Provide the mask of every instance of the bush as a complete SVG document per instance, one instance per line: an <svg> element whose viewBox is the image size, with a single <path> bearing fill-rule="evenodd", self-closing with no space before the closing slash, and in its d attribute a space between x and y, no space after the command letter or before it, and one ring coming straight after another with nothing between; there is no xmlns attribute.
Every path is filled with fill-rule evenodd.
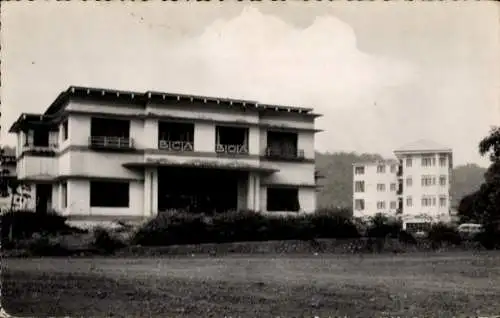
<svg viewBox="0 0 500 318"><path fill-rule="evenodd" d="M356 227L347 219L341 216L322 213L307 215L279 216L266 215L251 211L239 211L207 216L198 214L180 213L162 213L138 230L133 240L134 244L147 245L168 245L214 243L253 241L286 240L298 239L303 240L310 240L318 238L336 238L359 237Z"/></svg>
<svg viewBox="0 0 500 318"><path fill-rule="evenodd" d="M67 256L71 254L71 252L60 244L51 240L49 236L43 235L44 236L39 235L35 235L33 239L28 243L28 250L30 255L35 256Z"/></svg>
<svg viewBox="0 0 500 318"><path fill-rule="evenodd" d="M434 248L441 246L444 244L461 245L462 239L457 229L450 225L442 223L438 223L433 225L432 225L430 229L428 234L428 238Z"/></svg>
<svg viewBox="0 0 500 318"><path fill-rule="evenodd" d="M474 240L475 241L480 243L485 249L490 250L498 248L500 248L500 233L499 229L486 227L483 231L475 235Z"/></svg>
<svg viewBox="0 0 500 318"><path fill-rule="evenodd" d="M391 219L386 216L381 214L378 214L371 218L370 223L366 230L366 236L373 238L379 238L379 239L388 237L395 238L399 237L399 234L402 230L402 223L397 220Z"/></svg>
<svg viewBox="0 0 500 318"><path fill-rule="evenodd" d="M41 214L30 211L11 211L0 216L2 236L2 242L3 246L8 246L9 240L17 240L31 238L34 233L56 234L72 232L76 232L79 231L65 224L66 218L56 213L45 214Z"/></svg>
<svg viewBox="0 0 500 318"><path fill-rule="evenodd" d="M110 254L117 250L126 246L122 241L112 236L106 229L102 228L96 228L94 231L94 240L91 246L99 251L106 254Z"/></svg>

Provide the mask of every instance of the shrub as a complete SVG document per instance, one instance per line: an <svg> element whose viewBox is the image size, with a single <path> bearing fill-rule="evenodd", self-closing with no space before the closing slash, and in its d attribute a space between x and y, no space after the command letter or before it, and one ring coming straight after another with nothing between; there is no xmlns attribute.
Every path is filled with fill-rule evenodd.
<svg viewBox="0 0 500 318"><path fill-rule="evenodd" d="M1 227L3 244L7 244L10 239L16 240L30 238L36 233L57 234L57 233L77 231L65 224L66 218L55 213L45 214L41 214L26 210L24 211L14 211L8 212L0 216L1 220Z"/></svg>
<svg viewBox="0 0 500 318"><path fill-rule="evenodd" d="M359 235L355 226L347 219L340 216L322 214L322 213L307 215L280 216L266 215L251 211L242 211L238 212L230 212L211 216L183 213L162 213L138 230L133 240L134 244L147 245L167 245L213 243L252 241L287 240L295 239L308 240L318 238L335 238L358 237Z"/></svg>
<svg viewBox="0 0 500 318"><path fill-rule="evenodd" d="M444 244L459 245L462 241L461 237L457 229L450 225L442 223L438 223L433 225L432 225L430 229L428 234L428 238L433 246L433 247L437 247Z"/></svg>
<svg viewBox="0 0 500 318"><path fill-rule="evenodd" d="M30 255L35 256L67 256L71 254L71 251L70 251L57 242L55 242L45 235L35 235L32 240L28 244L28 250Z"/></svg>
<svg viewBox="0 0 500 318"><path fill-rule="evenodd" d="M490 250L497 248L500 248L500 232L497 228L485 227L483 231L475 235L474 240L475 241L480 243L485 249Z"/></svg>
<svg viewBox="0 0 500 318"><path fill-rule="evenodd" d="M108 254L112 253L118 249L122 248L126 246L122 241L112 236L106 229L102 228L95 228L94 231L94 240L92 246L99 251L103 253Z"/></svg>
<svg viewBox="0 0 500 318"><path fill-rule="evenodd" d="M370 223L366 230L366 236L373 238L383 238L390 237L394 238L399 237L399 234L402 230L402 223L397 220L391 219L384 215L380 214L376 214L375 216L370 219Z"/></svg>

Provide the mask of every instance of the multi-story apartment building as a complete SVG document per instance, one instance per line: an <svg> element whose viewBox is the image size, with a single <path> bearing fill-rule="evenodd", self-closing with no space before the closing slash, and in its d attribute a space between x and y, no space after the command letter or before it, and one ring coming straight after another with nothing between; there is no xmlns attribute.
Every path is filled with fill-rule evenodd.
<svg viewBox="0 0 500 318"><path fill-rule="evenodd" d="M353 167L353 200L354 216L360 217L365 216L372 216L378 213L387 213L401 216L405 227L418 228L429 225L433 222L450 221L450 181L453 165L453 158L451 149L426 140L421 140L395 150L396 161L389 161L365 163L356 163ZM387 192L379 191L383 188L396 190ZM384 168L386 172L390 169L388 174L380 173Z"/></svg>
<svg viewBox="0 0 500 318"><path fill-rule="evenodd" d="M71 87L59 95L43 114L22 114L9 130L17 135L17 178L33 185L38 210L55 209L72 218L95 216L100 217L151 217L162 211L184 209L206 212L246 209L268 212L313 212L316 208L316 194L314 136L317 131L314 126L316 115L311 109L262 104L252 101L152 92L143 93L81 87Z"/></svg>
<svg viewBox="0 0 500 318"><path fill-rule="evenodd" d="M398 184L395 176L398 166L398 161L394 160L380 160L369 162L361 162L353 164L353 198L354 216L362 218L370 217L378 213L386 213L395 214L398 208L397 203L397 197L396 193Z"/></svg>

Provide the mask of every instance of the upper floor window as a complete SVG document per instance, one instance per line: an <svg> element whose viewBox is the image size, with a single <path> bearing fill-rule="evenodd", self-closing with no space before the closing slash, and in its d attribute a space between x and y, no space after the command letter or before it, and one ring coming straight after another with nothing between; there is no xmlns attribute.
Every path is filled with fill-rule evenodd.
<svg viewBox="0 0 500 318"><path fill-rule="evenodd" d="M303 157L304 153L298 149L298 134L293 132L289 132L267 131L267 146L265 151L265 155L271 157L290 158L294 158Z"/></svg>
<svg viewBox="0 0 500 318"><path fill-rule="evenodd" d="M396 171L397 166L393 164L393 165L390 166L390 171L391 173L395 173Z"/></svg>
<svg viewBox="0 0 500 318"><path fill-rule="evenodd" d="M440 185L442 186L446 186L447 182L447 179L445 175L441 175L439 179L440 181Z"/></svg>
<svg viewBox="0 0 500 318"><path fill-rule="evenodd" d="M385 191L385 184L381 183L380 183L378 184L377 185L377 191L381 192Z"/></svg>
<svg viewBox="0 0 500 318"><path fill-rule="evenodd" d="M440 196L439 201L440 208L441 207L446 207L447 205L447 197L445 196Z"/></svg>
<svg viewBox="0 0 500 318"><path fill-rule="evenodd" d="M421 204L423 207L435 206L436 204L436 198L433 196L423 196L421 200L422 201Z"/></svg>
<svg viewBox="0 0 500 318"><path fill-rule="evenodd" d="M298 195L298 188L275 188L267 187L267 211L287 211L296 212L300 211L300 207Z"/></svg>
<svg viewBox="0 0 500 318"><path fill-rule="evenodd" d="M364 192L365 190L365 182L363 181L356 181L355 184L355 192Z"/></svg>
<svg viewBox="0 0 500 318"><path fill-rule="evenodd" d="M424 167L428 167L435 166L436 162L436 161L435 157L431 156L423 156L421 160L421 165Z"/></svg>
<svg viewBox="0 0 500 318"><path fill-rule="evenodd" d="M30 144L28 139L27 141L29 144L29 146L42 147L48 147L50 143L50 133L48 129L40 127L41 128L37 128L32 131L32 138L33 138L31 143Z"/></svg>
<svg viewBox="0 0 500 318"><path fill-rule="evenodd" d="M407 207L411 207L413 205L412 198L411 196L410 196L406 198L406 205Z"/></svg>
<svg viewBox="0 0 500 318"><path fill-rule="evenodd" d="M386 169L385 165L377 165L377 173L385 173L385 169Z"/></svg>
<svg viewBox="0 0 500 318"><path fill-rule="evenodd" d="M364 174L365 170L365 167L363 166L356 166L355 169L355 173L356 175L360 175Z"/></svg>
<svg viewBox="0 0 500 318"><path fill-rule="evenodd" d="M406 161L406 167L412 167L412 158L407 158Z"/></svg>
<svg viewBox="0 0 500 318"><path fill-rule="evenodd" d="M407 177L406 182L406 186L408 187L412 186L413 182L412 183L412 179L411 177Z"/></svg>
<svg viewBox="0 0 500 318"><path fill-rule="evenodd" d="M424 186L431 186L436 184L436 177L434 176L422 176L421 181L421 185Z"/></svg>
<svg viewBox="0 0 500 318"><path fill-rule="evenodd" d="M397 190L396 183L391 183L390 186L390 191L396 191Z"/></svg>
<svg viewBox="0 0 500 318"><path fill-rule="evenodd" d="M159 149L165 150L178 151L194 151L194 123L163 122L158 122L158 145Z"/></svg>
<svg viewBox="0 0 500 318"><path fill-rule="evenodd" d="M392 209L392 210L397 208L397 202L395 201L391 201L390 204L390 209Z"/></svg>
<svg viewBox="0 0 500 318"><path fill-rule="evenodd" d="M446 167L447 161L447 156L445 155L440 155L439 158L439 165L442 167Z"/></svg>
<svg viewBox="0 0 500 318"><path fill-rule="evenodd" d="M130 121L126 120L102 118L96 118L91 118L90 137L90 144L92 147L107 148L115 148L119 149L126 148L131 148L133 145L133 141L130 137Z"/></svg>
<svg viewBox="0 0 500 318"><path fill-rule="evenodd" d="M377 209L385 209L386 206L385 201L378 201L377 204Z"/></svg>
<svg viewBox="0 0 500 318"><path fill-rule="evenodd" d="M221 153L244 154L248 154L248 139L249 129L240 127L216 126L216 152Z"/></svg>
<svg viewBox="0 0 500 318"><path fill-rule="evenodd" d="M61 125L61 129L62 139L63 141L67 140L69 135L68 128L68 120L65 120Z"/></svg>

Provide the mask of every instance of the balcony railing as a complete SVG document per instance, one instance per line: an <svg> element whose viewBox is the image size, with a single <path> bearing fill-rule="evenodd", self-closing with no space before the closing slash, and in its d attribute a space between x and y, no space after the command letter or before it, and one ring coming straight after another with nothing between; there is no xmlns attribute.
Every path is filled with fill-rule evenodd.
<svg viewBox="0 0 500 318"><path fill-rule="evenodd" d="M402 166L398 166L397 171L397 176L400 177L403 175L403 168Z"/></svg>
<svg viewBox="0 0 500 318"><path fill-rule="evenodd" d="M249 153L248 146L243 144L216 144L216 145L215 149L216 153L239 154L247 154Z"/></svg>
<svg viewBox="0 0 500 318"><path fill-rule="evenodd" d="M402 184L399 184L399 185L396 192L397 195L402 195L403 191L403 187Z"/></svg>
<svg viewBox="0 0 500 318"><path fill-rule="evenodd" d="M89 139L89 143L92 148L107 149L118 149L116 150L125 149L132 149L134 146L133 139L124 137L104 136L90 136Z"/></svg>
<svg viewBox="0 0 500 318"><path fill-rule="evenodd" d="M194 143L190 141L179 141L163 140L159 140L158 147L159 149L168 151L183 152L189 152L194 151Z"/></svg>
<svg viewBox="0 0 500 318"><path fill-rule="evenodd" d="M264 151L264 156L275 159L304 159L305 155L304 150L296 149L287 149L277 148L267 147Z"/></svg>
<svg viewBox="0 0 500 318"><path fill-rule="evenodd" d="M42 153L46 153L55 152L58 148L58 144L56 143L51 143L47 145L36 145L33 143L28 143L23 146L22 149L23 152L30 151L28 152Z"/></svg>

